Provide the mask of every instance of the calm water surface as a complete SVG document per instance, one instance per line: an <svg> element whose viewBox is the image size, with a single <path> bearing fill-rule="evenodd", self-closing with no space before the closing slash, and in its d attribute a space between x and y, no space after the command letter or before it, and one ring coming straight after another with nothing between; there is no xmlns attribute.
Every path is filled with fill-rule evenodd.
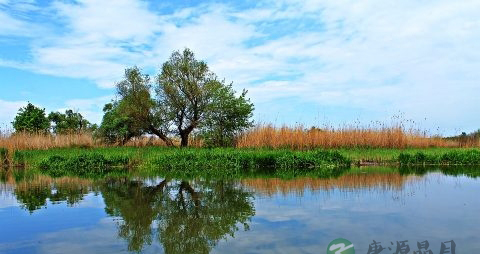
<svg viewBox="0 0 480 254"><path fill-rule="evenodd" d="M42 175L28 175L20 171L3 171L0 176L0 253L108 253L131 252L158 253L326 253L327 245L336 238L344 238L354 243L356 253L366 254L374 239L386 249L380 253L395 253L398 241L408 241L412 253L417 249L417 243L427 240L433 253L438 254L442 242L453 240L456 244L456 253L480 253L480 180L463 174L447 175L439 171L432 171L421 175L400 173L396 170L373 173L364 173L357 171L332 179L299 178L288 180L269 178L253 178L237 180L188 180L156 178L112 178L96 180L71 177L55 178Z"/></svg>

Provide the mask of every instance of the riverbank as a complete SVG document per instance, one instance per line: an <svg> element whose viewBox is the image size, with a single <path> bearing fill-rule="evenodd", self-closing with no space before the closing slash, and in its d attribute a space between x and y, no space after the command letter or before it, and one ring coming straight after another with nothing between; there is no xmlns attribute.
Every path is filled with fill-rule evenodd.
<svg viewBox="0 0 480 254"><path fill-rule="evenodd" d="M304 169L328 167L344 167L352 165L453 165L480 165L480 149L474 148L458 148L390 149L374 148L342 149L297 151L285 149L246 149L224 148L209 149L201 148L188 148L184 149L160 147L105 147L101 148L59 148L43 150L29 150L17 151L12 155L7 154L5 150L0 151L4 165L8 160L10 165L32 168L47 167L51 165L74 168L88 167L95 168L120 166L129 168L140 167L152 167L167 170L216 170L256 168L295 169Z"/></svg>

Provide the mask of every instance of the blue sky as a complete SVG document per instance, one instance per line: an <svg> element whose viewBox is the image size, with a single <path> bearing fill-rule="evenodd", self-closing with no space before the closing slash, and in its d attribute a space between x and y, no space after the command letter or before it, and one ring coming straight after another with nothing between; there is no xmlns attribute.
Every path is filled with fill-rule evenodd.
<svg viewBox="0 0 480 254"><path fill-rule="evenodd" d="M255 121L282 124L329 125L340 126L355 124L370 125L376 121L390 123L399 117L414 127L428 130L433 134L449 134L480 129L480 42L480 0L451 1L420 1L416 0L394 1L372 0L357 1L279 0L251 1L195 1L191 0L161 1L121 0L112 1L96 0L65 1L23 0L0 0L0 123L3 127L11 122L19 107L29 101L50 110L76 109L93 122L101 122L103 105L114 97L114 84L122 78L125 67L137 65L153 76L173 50L190 47L200 59L204 59L218 76L232 82L237 91L246 88L256 107Z"/></svg>

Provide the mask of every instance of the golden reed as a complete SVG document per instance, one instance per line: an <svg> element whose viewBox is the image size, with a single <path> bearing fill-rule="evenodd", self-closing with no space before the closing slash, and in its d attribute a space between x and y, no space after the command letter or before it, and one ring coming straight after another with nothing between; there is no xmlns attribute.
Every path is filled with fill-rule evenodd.
<svg viewBox="0 0 480 254"><path fill-rule="evenodd" d="M455 147L480 147L480 140L464 142L458 140L427 136L424 132L412 130L406 131L400 127L363 128L355 127L320 129L313 128L307 129L300 125L293 127L276 127L268 125L258 125L245 132L237 138L236 146L240 148L278 148L301 149L324 148L362 148L366 147L379 148L400 148ZM101 147L106 146L101 140L95 139L91 133L77 133L57 135L3 132L0 129L0 148L6 148L11 152L18 150L47 149L65 147ZM131 140L125 145L138 147L149 146L166 146L163 141L155 137L142 136ZM203 140L193 137L189 142L190 146L197 147L203 146ZM179 140L174 138L174 144L179 145Z"/></svg>
<svg viewBox="0 0 480 254"><path fill-rule="evenodd" d="M255 147L278 148L303 149L320 148L360 148L364 147L385 148L403 148L412 147L416 148L439 147L458 147L462 145L458 142L453 140L446 140L440 137L430 137L419 131L406 131L400 127L364 128L348 128L348 127L337 129L306 129L301 125L294 127L282 126L284 127L275 127L271 125L259 125L248 131L238 138L237 143L237 147Z"/></svg>
<svg viewBox="0 0 480 254"><path fill-rule="evenodd" d="M23 132L20 133L4 132L0 131L0 148L6 148L11 155L16 150L42 150L54 148L73 147L81 147L85 148L96 147L103 147L107 146L99 139L95 139L92 133L87 132L83 133L59 134L55 135L51 134L35 134ZM142 147L147 146L165 146L164 142L158 138L142 136L142 137L133 138L124 145L127 146ZM200 139L192 137L189 142L190 146L199 147L203 146L203 141ZM181 140L173 139L174 144L179 145Z"/></svg>

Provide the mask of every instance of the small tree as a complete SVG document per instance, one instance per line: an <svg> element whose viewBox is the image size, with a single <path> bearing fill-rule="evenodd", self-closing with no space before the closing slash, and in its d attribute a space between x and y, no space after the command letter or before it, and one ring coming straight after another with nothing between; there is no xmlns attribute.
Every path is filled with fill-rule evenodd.
<svg viewBox="0 0 480 254"><path fill-rule="evenodd" d="M118 108L118 102L106 104L103 109L104 114L101 125L97 132L100 137L107 143L111 144L118 143L123 145L127 142L133 137L141 135L141 132L140 132L134 128L133 120L127 117L120 114Z"/></svg>
<svg viewBox="0 0 480 254"><path fill-rule="evenodd" d="M45 113L45 109L38 108L29 102L25 107L19 109L17 115L12 123L14 128L16 132L42 133L47 133L50 127L50 123Z"/></svg>
<svg viewBox="0 0 480 254"><path fill-rule="evenodd" d="M83 118L81 114L72 110L66 110L64 114L57 112L51 112L48 116L49 120L54 123L53 130L56 134L77 133L88 130L91 126L90 122Z"/></svg>
<svg viewBox="0 0 480 254"><path fill-rule="evenodd" d="M239 97L235 97L235 92L230 84L221 87L216 93L213 101L206 115L205 122L202 126L202 133L207 146L230 146L234 145L236 136L237 136L243 131L253 125L253 121L251 119L254 106L246 96L247 91L245 89Z"/></svg>

